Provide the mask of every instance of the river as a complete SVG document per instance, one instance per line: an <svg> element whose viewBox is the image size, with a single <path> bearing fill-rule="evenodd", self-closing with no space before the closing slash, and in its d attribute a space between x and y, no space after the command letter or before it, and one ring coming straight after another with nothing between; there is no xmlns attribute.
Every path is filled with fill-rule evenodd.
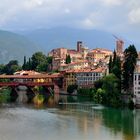
<svg viewBox="0 0 140 140"><path fill-rule="evenodd" d="M140 110L131 111L129 110L117 110L109 108L105 108L93 106L92 109L80 110L62 106L57 108L50 108L46 107L42 109L39 109L32 106L27 106L19 105L21 106L13 105L7 105L0 108L0 140L140 140Z"/></svg>

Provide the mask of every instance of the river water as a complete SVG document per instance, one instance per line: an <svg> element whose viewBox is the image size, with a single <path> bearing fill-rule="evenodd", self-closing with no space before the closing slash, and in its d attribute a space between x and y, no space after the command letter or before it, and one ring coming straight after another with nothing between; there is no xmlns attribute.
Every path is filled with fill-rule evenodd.
<svg viewBox="0 0 140 140"><path fill-rule="evenodd" d="M131 111L129 110L118 110L93 106L92 109L80 110L67 107L55 108L50 108L46 107L42 109L39 109L32 106L24 106L8 105L0 108L0 140L140 140L140 110Z"/></svg>

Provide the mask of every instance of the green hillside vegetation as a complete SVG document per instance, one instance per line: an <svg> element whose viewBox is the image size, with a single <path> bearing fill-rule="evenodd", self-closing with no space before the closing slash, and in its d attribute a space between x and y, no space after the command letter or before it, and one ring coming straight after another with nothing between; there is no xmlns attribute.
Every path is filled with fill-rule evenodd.
<svg viewBox="0 0 140 140"><path fill-rule="evenodd" d="M31 55L35 52L39 50L39 46L38 46L34 43L29 40L25 37L21 35L18 35L18 34L6 31L4 31L0 30L0 63L4 63L4 64L10 61L11 60L17 60L20 62L18 63L23 63L23 57L26 56L27 56L27 57Z"/></svg>

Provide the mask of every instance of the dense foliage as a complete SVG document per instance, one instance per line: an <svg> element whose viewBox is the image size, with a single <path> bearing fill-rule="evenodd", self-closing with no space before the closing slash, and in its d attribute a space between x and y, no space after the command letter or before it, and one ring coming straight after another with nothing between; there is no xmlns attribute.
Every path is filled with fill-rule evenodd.
<svg viewBox="0 0 140 140"><path fill-rule="evenodd" d="M14 73L15 72L19 70L21 70L21 66L19 65L17 60L12 60L7 64L5 65L1 64L0 67L0 74L5 74L9 75Z"/></svg>
<svg viewBox="0 0 140 140"><path fill-rule="evenodd" d="M2 103L6 103L10 101L10 97L11 89L9 88L3 88L5 89L0 89L0 105Z"/></svg>
<svg viewBox="0 0 140 140"><path fill-rule="evenodd" d="M28 61L26 61L26 57L24 57L24 62L22 66L23 69L26 70L34 70L40 72L44 72L49 71L51 70L52 62L52 57L48 57L44 54L41 52L37 52L33 54L31 58L30 57Z"/></svg>
<svg viewBox="0 0 140 140"><path fill-rule="evenodd" d="M71 94L72 92L73 94L74 90L77 90L78 86L76 85L69 85L67 88L67 92Z"/></svg>
<svg viewBox="0 0 140 140"><path fill-rule="evenodd" d="M66 55L66 64L67 64L71 63L71 59L70 55Z"/></svg>
<svg viewBox="0 0 140 140"><path fill-rule="evenodd" d="M125 49L124 53L124 57L123 72L123 79L122 83L124 91L129 92L131 92L133 83L133 75L136 63L136 60L138 56L137 51L134 45L130 45L129 47Z"/></svg>

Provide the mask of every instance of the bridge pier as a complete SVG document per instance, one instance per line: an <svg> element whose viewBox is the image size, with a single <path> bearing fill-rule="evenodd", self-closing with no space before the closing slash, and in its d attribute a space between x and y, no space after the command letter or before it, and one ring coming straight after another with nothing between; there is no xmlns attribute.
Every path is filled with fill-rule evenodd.
<svg viewBox="0 0 140 140"><path fill-rule="evenodd" d="M16 101L16 102L21 103L27 103L27 99L28 101L27 96L27 87L25 86L17 86L16 90L17 88L18 97Z"/></svg>
<svg viewBox="0 0 140 140"><path fill-rule="evenodd" d="M27 98L27 103L32 103L33 99L34 98L36 94L34 90L32 89L35 87L29 87L28 85L27 90L27 94L26 92Z"/></svg>
<svg viewBox="0 0 140 140"><path fill-rule="evenodd" d="M10 98L11 102L15 102L16 101L18 97L18 93L16 87L14 86L15 87L11 86L10 89L11 87L11 91L10 95L11 99Z"/></svg>

